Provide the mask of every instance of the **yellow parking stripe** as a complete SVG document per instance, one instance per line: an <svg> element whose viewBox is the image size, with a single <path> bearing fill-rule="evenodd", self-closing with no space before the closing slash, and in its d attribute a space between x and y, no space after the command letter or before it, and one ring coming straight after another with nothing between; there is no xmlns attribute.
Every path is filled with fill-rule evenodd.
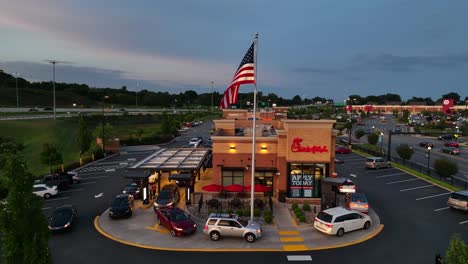
<svg viewBox="0 0 468 264"><path fill-rule="evenodd" d="M279 233L278 231L279 235L283 236L288 235L298 235L301 233L298 231L279 231Z"/></svg>
<svg viewBox="0 0 468 264"><path fill-rule="evenodd" d="M305 240L301 237L283 237L279 239L281 240L279 241L284 242L302 242Z"/></svg>
<svg viewBox="0 0 468 264"><path fill-rule="evenodd" d="M299 251L308 250L308 248L304 245L284 245L283 248L284 251Z"/></svg>

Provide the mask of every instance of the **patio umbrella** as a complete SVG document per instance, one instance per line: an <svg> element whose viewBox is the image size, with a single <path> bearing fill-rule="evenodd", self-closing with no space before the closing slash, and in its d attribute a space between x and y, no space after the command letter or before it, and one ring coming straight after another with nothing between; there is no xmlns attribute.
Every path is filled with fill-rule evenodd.
<svg viewBox="0 0 468 264"><path fill-rule="evenodd" d="M203 191L212 192L219 192L223 190L224 188L223 186L216 184L212 184L204 186L202 188Z"/></svg>
<svg viewBox="0 0 468 264"><path fill-rule="evenodd" d="M224 190L231 192L241 192L245 190L245 186L237 184L231 184L233 185L226 186L225 185Z"/></svg>
<svg viewBox="0 0 468 264"><path fill-rule="evenodd" d="M260 184L255 184L254 187L254 192L267 192L271 191L271 187ZM246 190L249 191L251 190L251 185L250 185L246 187Z"/></svg>

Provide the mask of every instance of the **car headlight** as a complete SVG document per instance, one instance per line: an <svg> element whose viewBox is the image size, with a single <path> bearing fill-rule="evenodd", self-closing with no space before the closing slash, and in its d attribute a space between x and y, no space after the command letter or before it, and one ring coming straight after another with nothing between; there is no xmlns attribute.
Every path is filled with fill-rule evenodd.
<svg viewBox="0 0 468 264"><path fill-rule="evenodd" d="M182 228L174 227L175 230L179 231L183 231L183 229Z"/></svg>
<svg viewBox="0 0 468 264"><path fill-rule="evenodd" d="M70 226L72 224L69 222L65 224L64 227L66 228Z"/></svg>
<svg viewBox="0 0 468 264"><path fill-rule="evenodd" d="M261 233L261 229L257 229L256 231L257 233Z"/></svg>
<svg viewBox="0 0 468 264"><path fill-rule="evenodd" d="M195 225L194 223L193 228L196 228L196 224Z"/></svg>
<svg viewBox="0 0 468 264"><path fill-rule="evenodd" d="M175 203L173 202L171 202L167 204L167 206L171 206Z"/></svg>

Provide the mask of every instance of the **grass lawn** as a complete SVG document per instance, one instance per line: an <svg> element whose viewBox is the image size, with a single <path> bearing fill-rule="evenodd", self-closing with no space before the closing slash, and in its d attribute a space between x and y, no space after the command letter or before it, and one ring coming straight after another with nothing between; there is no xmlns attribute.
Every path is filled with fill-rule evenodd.
<svg viewBox="0 0 468 264"><path fill-rule="evenodd" d="M44 143L52 143L56 145L60 153L62 153L65 165L79 161L79 147L77 142L78 128L78 120L74 118L69 119L58 119L55 121L51 119L29 120L0 121L0 136L10 137L25 145L24 153L29 169L34 175L40 175L48 172L48 167L40 163L40 154ZM141 128L143 135L151 135L159 132L159 123L133 124L114 124L113 125L117 139L128 139L132 134L135 138ZM91 132L95 130L95 126L87 125Z"/></svg>

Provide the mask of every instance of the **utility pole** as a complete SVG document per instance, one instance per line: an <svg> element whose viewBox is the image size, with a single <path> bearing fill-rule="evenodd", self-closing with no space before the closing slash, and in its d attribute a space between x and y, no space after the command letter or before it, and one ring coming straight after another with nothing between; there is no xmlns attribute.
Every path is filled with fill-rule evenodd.
<svg viewBox="0 0 468 264"><path fill-rule="evenodd" d="M211 99L211 111L212 113L214 109L213 108L213 101L214 103L213 99L214 87L213 89L214 81L209 82L211 83L211 88L212 92Z"/></svg>
<svg viewBox="0 0 468 264"><path fill-rule="evenodd" d="M53 65L53 113L54 121L56 118L56 104L55 87L55 64L59 63L58 62L54 60L49 60L51 61L47 61Z"/></svg>
<svg viewBox="0 0 468 264"><path fill-rule="evenodd" d="M18 80L17 80L20 75L20 74L16 72L12 74L15 76L16 90L16 105L18 109L19 107L19 101L18 86Z"/></svg>

